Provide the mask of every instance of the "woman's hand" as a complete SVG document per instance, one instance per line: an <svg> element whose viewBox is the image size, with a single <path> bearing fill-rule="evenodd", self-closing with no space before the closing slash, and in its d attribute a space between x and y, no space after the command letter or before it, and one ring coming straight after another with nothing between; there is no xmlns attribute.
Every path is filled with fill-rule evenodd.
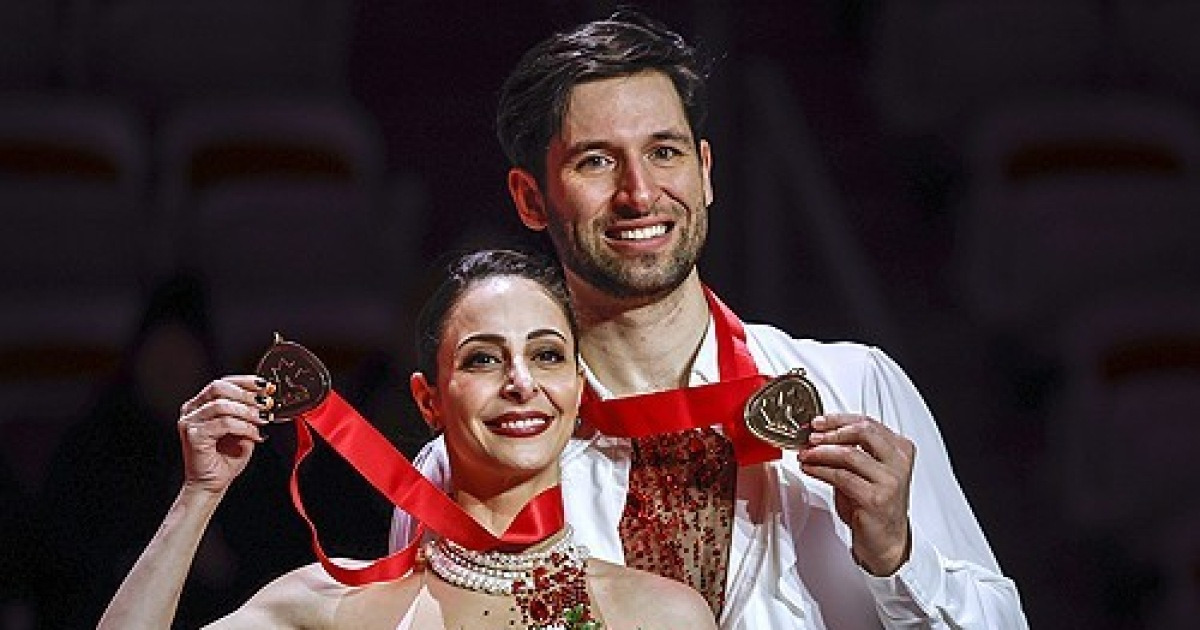
<svg viewBox="0 0 1200 630"><path fill-rule="evenodd" d="M259 428L268 422L263 416L273 405L274 385L254 375L226 376L210 382L194 397L182 405L178 428L183 449L185 479L184 487L220 494L225 492L234 478L242 472L247 464L256 444L264 440Z"/></svg>

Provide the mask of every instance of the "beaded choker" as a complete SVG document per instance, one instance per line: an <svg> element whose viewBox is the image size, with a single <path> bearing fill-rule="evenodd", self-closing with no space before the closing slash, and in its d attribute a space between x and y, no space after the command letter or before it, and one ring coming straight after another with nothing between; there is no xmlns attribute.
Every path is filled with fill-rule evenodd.
<svg viewBox="0 0 1200 630"><path fill-rule="evenodd" d="M428 565L438 576L447 582L469 590L496 595L512 595L521 584L532 586L540 573L557 569L582 569L588 556L588 548L573 541L571 527L567 526L559 537L549 546L543 550L522 552L476 551L465 548L445 538L439 538L429 543L426 550Z"/></svg>
<svg viewBox="0 0 1200 630"><path fill-rule="evenodd" d="M589 554L587 547L574 541L569 524L550 545L541 550L520 552L474 551L441 537L427 544L425 554L428 567L445 582L468 590L494 595L514 596L523 620L530 628L572 628L589 629L602 627L592 616L586 585L586 564Z"/></svg>

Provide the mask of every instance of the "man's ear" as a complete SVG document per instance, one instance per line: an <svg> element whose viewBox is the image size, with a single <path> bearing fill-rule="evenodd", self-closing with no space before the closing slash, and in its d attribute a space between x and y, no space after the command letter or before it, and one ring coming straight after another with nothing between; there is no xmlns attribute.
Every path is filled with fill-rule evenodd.
<svg viewBox="0 0 1200 630"><path fill-rule="evenodd" d="M711 146L708 140L702 138L699 149L701 164L702 178L706 207L712 204L714 200L714 192L711 180L712 157L711 150Z"/></svg>
<svg viewBox="0 0 1200 630"><path fill-rule="evenodd" d="M436 433L443 429L437 402L437 391L435 387L429 384L424 374L420 372L414 372L410 378L410 388L412 397L427 425Z"/></svg>
<svg viewBox="0 0 1200 630"><path fill-rule="evenodd" d="M519 217L523 224L530 229L540 231L546 228L547 224L546 210L542 193L536 179L525 169L514 167L508 171L507 182L510 195L517 209Z"/></svg>

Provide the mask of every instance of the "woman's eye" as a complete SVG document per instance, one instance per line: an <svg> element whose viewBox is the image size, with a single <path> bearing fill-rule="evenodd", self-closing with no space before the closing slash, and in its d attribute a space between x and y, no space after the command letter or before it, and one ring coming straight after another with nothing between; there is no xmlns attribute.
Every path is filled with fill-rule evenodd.
<svg viewBox="0 0 1200 630"><path fill-rule="evenodd" d="M562 350L556 349L546 349L537 351L532 355L535 362L546 364L554 364L566 362L566 355Z"/></svg>
<svg viewBox="0 0 1200 630"><path fill-rule="evenodd" d="M490 353L479 351L469 353L463 357L462 366L465 368L480 368L501 363L500 358Z"/></svg>

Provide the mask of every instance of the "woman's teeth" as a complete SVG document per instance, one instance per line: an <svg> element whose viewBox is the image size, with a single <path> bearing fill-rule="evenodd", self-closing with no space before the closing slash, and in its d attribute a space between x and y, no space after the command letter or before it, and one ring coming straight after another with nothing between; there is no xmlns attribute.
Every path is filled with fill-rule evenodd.
<svg viewBox="0 0 1200 630"><path fill-rule="evenodd" d="M516 431L524 431L534 429L543 426L548 422L543 418L524 418L515 420L505 421L499 423L495 426L501 430Z"/></svg>

